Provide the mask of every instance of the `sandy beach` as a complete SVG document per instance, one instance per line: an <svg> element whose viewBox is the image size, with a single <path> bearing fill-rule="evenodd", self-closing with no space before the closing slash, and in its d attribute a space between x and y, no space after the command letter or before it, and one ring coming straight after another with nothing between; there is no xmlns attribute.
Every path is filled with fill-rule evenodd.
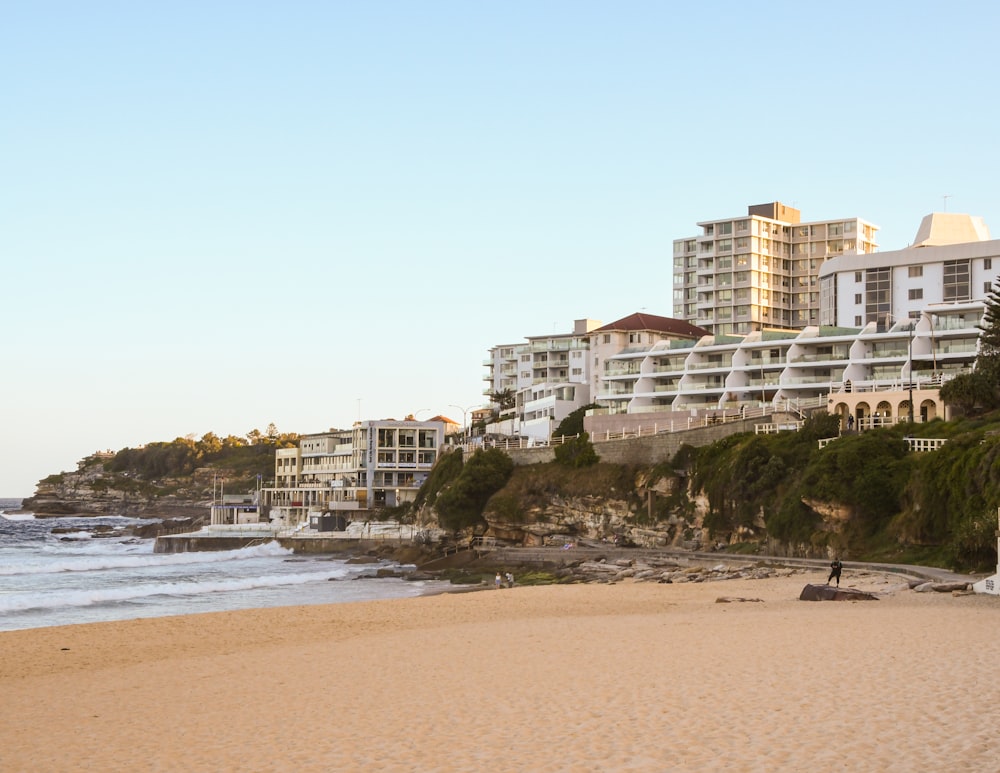
<svg viewBox="0 0 1000 773"><path fill-rule="evenodd" d="M219 613L0 633L0 769L7 771L686 771L720 770L979 771L996 769L1000 746L991 718L1000 697L1000 598L912 592L894 575L845 573L844 585L880 594L878 602L801 602L797 596L806 582L823 583L825 572L805 570L780 578L689 584L630 583L527 587L385 601Z"/></svg>

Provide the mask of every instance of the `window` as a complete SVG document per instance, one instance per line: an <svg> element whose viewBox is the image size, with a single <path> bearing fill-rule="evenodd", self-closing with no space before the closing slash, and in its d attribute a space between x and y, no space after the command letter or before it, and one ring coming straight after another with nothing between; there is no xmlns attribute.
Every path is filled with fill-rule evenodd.
<svg viewBox="0 0 1000 773"><path fill-rule="evenodd" d="M861 271L856 271L855 274L855 282L860 284L863 280L863 275Z"/></svg>
<svg viewBox="0 0 1000 773"><path fill-rule="evenodd" d="M913 278L922 277L923 275L922 266L909 266L908 269L908 277Z"/></svg>
<svg viewBox="0 0 1000 773"><path fill-rule="evenodd" d="M876 321L891 313L891 270L887 268L866 269L865 292L865 318L867 322Z"/></svg>
<svg viewBox="0 0 1000 773"><path fill-rule="evenodd" d="M860 316L855 316L854 319L854 326L857 327L861 327L862 325L862 317Z"/></svg>
<svg viewBox="0 0 1000 773"><path fill-rule="evenodd" d="M983 292L987 295L991 293L993 288L992 287L992 282L986 281L984 284Z"/></svg>
<svg viewBox="0 0 1000 773"><path fill-rule="evenodd" d="M718 233L721 235L730 235L732 232L732 223L720 223L718 226Z"/></svg>
<svg viewBox="0 0 1000 773"><path fill-rule="evenodd" d="M918 300L923 298L923 288L917 288L908 290L908 300Z"/></svg>
<svg viewBox="0 0 1000 773"><path fill-rule="evenodd" d="M984 261L984 266L983 264L984 269L988 270L992 268L992 259L990 258L985 258Z"/></svg>
<svg viewBox="0 0 1000 773"><path fill-rule="evenodd" d="M854 295L854 303L859 306L862 302L862 294L858 293Z"/></svg>
<svg viewBox="0 0 1000 773"><path fill-rule="evenodd" d="M610 344L611 342L611 335L609 334L604 334L603 337L603 343L606 344Z"/></svg>
<svg viewBox="0 0 1000 773"><path fill-rule="evenodd" d="M964 259L959 261L945 261L943 268L943 301L948 302L970 300L969 269L969 261Z"/></svg>

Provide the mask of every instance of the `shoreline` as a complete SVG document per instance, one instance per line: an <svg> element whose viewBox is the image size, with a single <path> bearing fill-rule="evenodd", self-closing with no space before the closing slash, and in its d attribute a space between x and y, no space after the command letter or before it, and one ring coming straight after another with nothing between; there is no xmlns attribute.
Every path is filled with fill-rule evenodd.
<svg viewBox="0 0 1000 773"><path fill-rule="evenodd" d="M913 593L894 577L878 572L845 577L843 585L878 594L878 602L798 602L802 586L826 580L824 571L804 570L785 577L683 584L635 582L521 586L492 593L444 592L403 599L227 612L0 632L0 747L10 769L70 771L88 766L104 770L176 769L450 771L480 769L551 771L768 770L828 767L875 771L914 769L984 770L994 765L1000 745L982 711L994 701L999 603L995 597ZM927 721L947 722L948 732L927 735Z"/></svg>

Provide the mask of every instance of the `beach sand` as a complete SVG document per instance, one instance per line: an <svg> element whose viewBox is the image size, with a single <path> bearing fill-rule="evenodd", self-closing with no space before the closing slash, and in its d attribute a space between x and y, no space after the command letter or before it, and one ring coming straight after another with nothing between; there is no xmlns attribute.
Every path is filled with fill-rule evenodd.
<svg viewBox="0 0 1000 773"><path fill-rule="evenodd" d="M806 570L781 578L688 584L630 583L527 587L386 601L220 613L0 633L0 769L7 771L664 771L981 771L998 769L1000 747L991 714L1000 702L1000 598L912 592L898 576L845 572L844 585L883 594L877 602L798 602L803 584L825 582L825 572ZM760 600L718 604L718 597Z"/></svg>

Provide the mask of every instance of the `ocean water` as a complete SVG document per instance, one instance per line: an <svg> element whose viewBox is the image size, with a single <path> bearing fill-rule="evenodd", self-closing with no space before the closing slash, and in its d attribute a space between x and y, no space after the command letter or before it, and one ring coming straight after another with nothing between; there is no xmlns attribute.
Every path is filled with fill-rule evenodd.
<svg viewBox="0 0 1000 773"><path fill-rule="evenodd" d="M84 529L98 524L119 525L141 522L122 518L40 518L12 513L20 507L20 500L0 499L0 631L158 616L306 604L320 604L417 596L443 588L448 583L373 577L377 569L393 564L348 564L344 559L327 556L297 556L274 543L230 551L154 554L154 540L118 537L94 537ZM66 533L52 533L55 527L70 528Z"/></svg>

